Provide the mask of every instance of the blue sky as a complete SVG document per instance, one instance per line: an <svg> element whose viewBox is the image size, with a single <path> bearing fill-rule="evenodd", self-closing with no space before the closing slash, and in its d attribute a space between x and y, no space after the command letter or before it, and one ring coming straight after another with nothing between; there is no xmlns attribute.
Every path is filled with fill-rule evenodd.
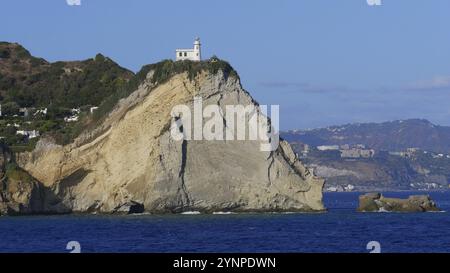
<svg viewBox="0 0 450 273"><path fill-rule="evenodd" d="M282 129L319 127L336 124L412 118L426 118L437 124L450 125L450 0L382 0L382 6L368 6L365 0L238 0L218 1L204 0L182 1L169 0L159 1L135 0L81 0L81 6L69 6L65 0L3 0L0 6L0 40L21 43L35 55L51 61L85 59L101 53L110 57L124 67L137 71L143 65L174 57L174 48L191 46L194 36L201 36L203 57L209 57L214 54L230 62L240 74L243 85L261 104L280 104L280 125Z"/></svg>

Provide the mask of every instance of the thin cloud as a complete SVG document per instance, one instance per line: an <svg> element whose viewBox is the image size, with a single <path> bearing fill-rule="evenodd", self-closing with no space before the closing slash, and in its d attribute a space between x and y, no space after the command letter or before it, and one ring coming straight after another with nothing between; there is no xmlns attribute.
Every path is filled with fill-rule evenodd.
<svg viewBox="0 0 450 273"><path fill-rule="evenodd" d="M309 85L305 83L287 82L279 81L275 81L273 82L261 82L260 85L265 87L276 88L284 88L301 87L305 87L309 86Z"/></svg>
<svg viewBox="0 0 450 273"><path fill-rule="evenodd" d="M450 75L448 76L436 76L430 79L417 81L401 86L389 86L391 87L382 86L370 88L352 88L344 86L334 85L313 85L308 83L302 82L274 81L260 82L259 85L266 88L277 89L277 91L295 92L302 93L327 93L354 94L365 93L386 94L396 92L408 92L415 91L419 92L434 91L450 91Z"/></svg>
<svg viewBox="0 0 450 273"><path fill-rule="evenodd" d="M412 83L406 86L406 89L415 90L433 90L450 89L450 76L436 76L431 79L427 80L423 80L415 82Z"/></svg>
<svg viewBox="0 0 450 273"><path fill-rule="evenodd" d="M258 84L263 87L276 89L282 91L280 90L285 90L289 92L308 93L341 93L356 92L360 92L357 90L352 90L348 88L342 86L338 86L312 85L308 83L300 82L291 82L275 81L270 82L262 82Z"/></svg>
<svg viewBox="0 0 450 273"><path fill-rule="evenodd" d="M70 6L80 6L81 4L81 0L66 0L66 3Z"/></svg>

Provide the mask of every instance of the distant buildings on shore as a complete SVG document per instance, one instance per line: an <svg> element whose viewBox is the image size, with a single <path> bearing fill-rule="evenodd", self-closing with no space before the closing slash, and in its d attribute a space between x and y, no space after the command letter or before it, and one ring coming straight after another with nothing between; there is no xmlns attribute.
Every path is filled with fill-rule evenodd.
<svg viewBox="0 0 450 273"><path fill-rule="evenodd" d="M360 144L353 145L347 144L341 145L322 145L315 147L319 151L340 151L340 158L373 158L377 152L373 149L369 149L364 146L366 145ZM416 153L421 152L425 154L430 154L434 159L445 158L450 159L450 155L448 155L441 153L434 153L422 150L418 148L412 147L402 151L389 151L387 152L389 155L402 157L407 158L413 157ZM302 157L307 157L310 150L308 145L304 144L301 153Z"/></svg>
<svg viewBox="0 0 450 273"><path fill-rule="evenodd" d="M390 151L389 154L394 156L407 157L411 157L420 149L416 148L407 148L406 151Z"/></svg>
<svg viewBox="0 0 450 273"><path fill-rule="evenodd" d="M417 153L420 151L425 154L430 154L432 158L437 159L443 159L445 158L450 159L450 155L441 153L435 153L427 151L420 150L419 148L409 148L405 150L407 151L395 151L389 152L390 155L403 157L408 158L408 157L412 157Z"/></svg>
<svg viewBox="0 0 450 273"><path fill-rule="evenodd" d="M316 146L317 150L322 151L340 151L340 156L343 158L370 158L374 156L375 154L375 150L371 149L366 149L365 145L361 144L352 145L346 144L342 144L344 145L326 145Z"/></svg>
<svg viewBox="0 0 450 273"><path fill-rule="evenodd" d="M328 151L339 150L339 145L323 145L315 147L320 151Z"/></svg>
<svg viewBox="0 0 450 273"><path fill-rule="evenodd" d="M355 186L351 184L346 184L348 185L339 185L326 187L324 190L327 192L350 192L354 190L355 188Z"/></svg>
<svg viewBox="0 0 450 273"><path fill-rule="evenodd" d="M374 157L375 154L375 150L371 149L352 148L345 150L341 150L341 157L344 158L370 158Z"/></svg>

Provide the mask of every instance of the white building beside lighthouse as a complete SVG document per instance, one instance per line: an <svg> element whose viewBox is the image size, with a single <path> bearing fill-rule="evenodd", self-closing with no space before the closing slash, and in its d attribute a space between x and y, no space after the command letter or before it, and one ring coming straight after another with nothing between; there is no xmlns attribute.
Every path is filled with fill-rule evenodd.
<svg viewBox="0 0 450 273"><path fill-rule="evenodd" d="M200 61L201 59L201 46L200 39L198 38L196 38L194 42L194 48L192 49L176 49L176 61L183 60Z"/></svg>

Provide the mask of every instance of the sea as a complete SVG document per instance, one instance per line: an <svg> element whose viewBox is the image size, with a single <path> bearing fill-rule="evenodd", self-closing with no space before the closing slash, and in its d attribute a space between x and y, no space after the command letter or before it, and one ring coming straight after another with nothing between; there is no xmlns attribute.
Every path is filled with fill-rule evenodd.
<svg viewBox="0 0 450 273"><path fill-rule="evenodd" d="M210 214L199 214L195 212L172 215L156 215L146 214L117 216L97 215L29 216L11 217L0 217L0 252L100 252L188 252L193 253L202 252L244 252L271 253L286 252L295 253L340 252L363 253L372 251L387 252L450 252L450 192L435 192L387 192L383 195L390 197L406 197L412 194L429 194L444 212L414 213L356 213L359 193L355 192L339 193L324 193L324 203L329 211L322 213L250 213L232 214L228 213Z"/></svg>

